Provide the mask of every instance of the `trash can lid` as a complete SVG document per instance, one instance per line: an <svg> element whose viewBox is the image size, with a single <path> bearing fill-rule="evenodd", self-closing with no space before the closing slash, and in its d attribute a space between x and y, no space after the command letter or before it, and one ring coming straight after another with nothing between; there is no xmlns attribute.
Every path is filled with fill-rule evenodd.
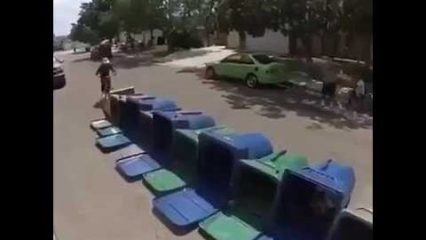
<svg viewBox="0 0 426 240"><path fill-rule="evenodd" d="M167 112L155 111L153 115L158 117L163 117L169 121L173 124L174 128L193 129L199 129L204 128L211 127L215 126L215 122L212 117L202 112L198 111L183 111Z"/></svg>
<svg viewBox="0 0 426 240"><path fill-rule="evenodd" d="M341 207L345 207L348 203L355 184L355 175L354 171L352 167L343 165L335 161L330 159L319 164L308 166L301 169L287 169L288 172L282 176L291 175L303 179L316 185L319 187L323 188L333 195L333 200L340 201Z"/></svg>
<svg viewBox="0 0 426 240"><path fill-rule="evenodd" d="M276 181L281 181L283 175L286 169L292 168L293 169L300 169L307 166L308 162L306 157L301 155L289 153L285 150L281 151L272 153L264 157L255 160L255 161L251 160L241 159L241 164L255 169L260 172L269 176Z"/></svg>
<svg viewBox="0 0 426 240"><path fill-rule="evenodd" d="M244 152L247 156L242 158L255 159L263 157L271 153L273 149L272 145L268 139L264 135L260 133L246 133L226 132L219 130L220 131L207 132L203 132L199 137L207 139L225 147L232 149L232 152Z"/></svg>

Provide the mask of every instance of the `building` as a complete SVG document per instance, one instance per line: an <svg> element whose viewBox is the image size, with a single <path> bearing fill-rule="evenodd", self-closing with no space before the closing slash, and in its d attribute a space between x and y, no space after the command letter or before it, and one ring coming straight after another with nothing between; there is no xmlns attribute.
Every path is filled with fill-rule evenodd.
<svg viewBox="0 0 426 240"><path fill-rule="evenodd" d="M151 32L147 30L145 31L140 32L142 33L135 34L131 34L132 37L137 41L142 41L146 46L151 38ZM153 37L153 45L157 45L158 43L159 38L164 38L163 33L163 31L158 29L154 29L152 33ZM125 42L127 39L127 35L125 32L121 32L119 36L119 41L121 42Z"/></svg>
<svg viewBox="0 0 426 240"><path fill-rule="evenodd" d="M281 55L287 55L289 51L289 40L288 36L284 36L282 33L271 30L266 30L264 35L261 37L254 37L246 33L246 50L248 51L269 53ZM227 37L227 47L233 49L239 49L239 34L235 31L230 31Z"/></svg>
<svg viewBox="0 0 426 240"><path fill-rule="evenodd" d="M342 32L332 36L322 36L316 35L312 37L312 55L319 57L324 55L328 56L355 59L360 60L373 59L373 51L372 38L371 34L359 34L349 37L347 33ZM257 52L261 52L279 55L288 55L290 51L289 41L289 37L284 35L280 32L270 30L266 30L264 35L260 37L254 37L246 33L246 51ZM239 49L239 34L235 31L230 31L226 38L226 45L228 48L235 49ZM296 42L296 49L303 49L303 45L299 38Z"/></svg>

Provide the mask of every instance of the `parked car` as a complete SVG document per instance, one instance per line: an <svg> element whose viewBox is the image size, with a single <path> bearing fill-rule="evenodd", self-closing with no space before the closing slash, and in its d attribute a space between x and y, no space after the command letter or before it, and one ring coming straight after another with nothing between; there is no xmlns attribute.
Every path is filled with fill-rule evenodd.
<svg viewBox="0 0 426 240"><path fill-rule="evenodd" d="M109 58L110 60L112 57L112 53L111 44L108 42L104 41L100 44L98 45L93 47L91 51L90 59L94 61L100 60L105 57Z"/></svg>
<svg viewBox="0 0 426 240"><path fill-rule="evenodd" d="M94 61L100 60L99 47L97 46L95 46L91 49L90 58L93 62Z"/></svg>
<svg viewBox="0 0 426 240"><path fill-rule="evenodd" d="M63 60L60 60L54 57L53 60L53 89L58 89L63 88L66 84L65 74L62 67Z"/></svg>
<svg viewBox="0 0 426 240"><path fill-rule="evenodd" d="M299 64L295 60L287 59L280 59L263 54L254 54L236 53L238 54L233 54L216 63L207 64L206 68L205 77L208 79L214 79L220 77L224 77L234 79L243 80L249 88L254 88L262 84L280 84L288 82L295 83L302 81L306 82L310 78L308 74L304 72Z"/></svg>
<svg viewBox="0 0 426 240"><path fill-rule="evenodd" d="M86 53L90 52L90 47L86 46L86 47L77 48L73 48L73 53L75 54L79 54Z"/></svg>

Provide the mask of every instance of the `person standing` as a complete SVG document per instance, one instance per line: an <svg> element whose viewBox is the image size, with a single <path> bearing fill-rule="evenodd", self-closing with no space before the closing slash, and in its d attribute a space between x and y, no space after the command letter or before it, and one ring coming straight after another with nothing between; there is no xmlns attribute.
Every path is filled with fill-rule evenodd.
<svg viewBox="0 0 426 240"><path fill-rule="evenodd" d="M322 94L324 99L328 99L331 103L335 95L337 83L337 75L331 63L325 63L325 65L321 68L323 84Z"/></svg>
<svg viewBox="0 0 426 240"><path fill-rule="evenodd" d="M365 94L365 83L363 79L362 79L358 80L358 81L356 85L355 93L357 98L362 100L364 98Z"/></svg>
<svg viewBox="0 0 426 240"><path fill-rule="evenodd" d="M357 83L356 82L355 95L358 108L363 108L364 99L366 92L365 87L365 83L363 79L359 79Z"/></svg>
<svg viewBox="0 0 426 240"><path fill-rule="evenodd" d="M111 81L110 72L112 72L115 76L116 74L116 72L108 58L104 57L106 58L103 58L102 63L98 68L95 75L98 76L100 76L101 84L101 96L104 97L109 96L109 95L111 88Z"/></svg>

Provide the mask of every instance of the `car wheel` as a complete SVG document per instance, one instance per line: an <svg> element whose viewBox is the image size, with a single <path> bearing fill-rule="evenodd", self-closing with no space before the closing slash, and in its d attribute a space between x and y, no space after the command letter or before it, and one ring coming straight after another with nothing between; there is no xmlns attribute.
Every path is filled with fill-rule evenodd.
<svg viewBox="0 0 426 240"><path fill-rule="evenodd" d="M54 79L53 84L53 89L56 90L64 88L66 84L66 82L65 78L57 78L59 79Z"/></svg>
<svg viewBox="0 0 426 240"><path fill-rule="evenodd" d="M254 74L251 74L247 75L247 76L245 80L246 86L250 88L256 88L258 85L258 79Z"/></svg>
<svg viewBox="0 0 426 240"><path fill-rule="evenodd" d="M205 74L205 78L208 79L214 79L216 78L216 74L214 68L212 67L208 67L206 70Z"/></svg>

